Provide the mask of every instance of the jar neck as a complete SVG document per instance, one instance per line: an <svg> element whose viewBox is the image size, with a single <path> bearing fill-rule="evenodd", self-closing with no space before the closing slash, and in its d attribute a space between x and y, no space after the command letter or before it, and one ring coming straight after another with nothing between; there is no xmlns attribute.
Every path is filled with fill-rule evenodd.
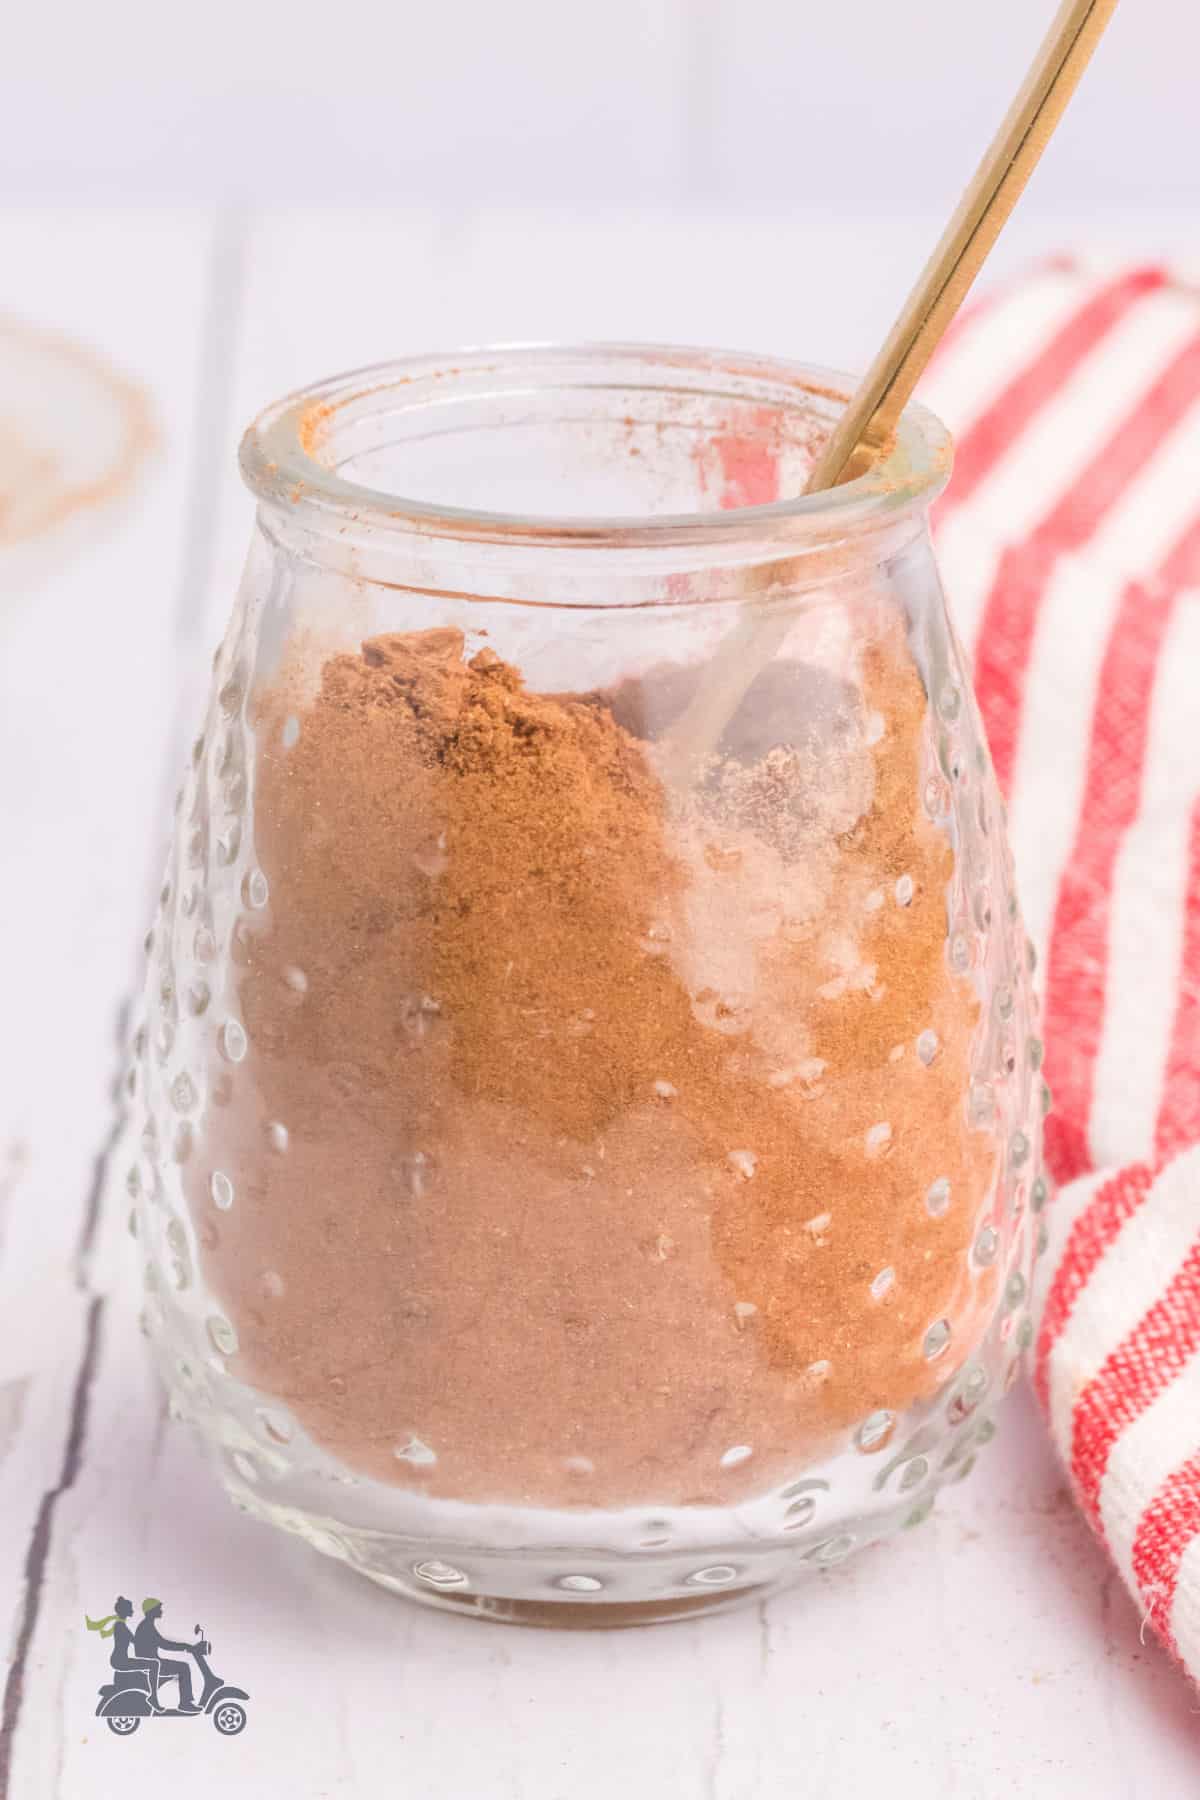
<svg viewBox="0 0 1200 1800"><path fill-rule="evenodd" d="M813 588L886 561L925 530L929 505L949 476L948 435L923 408L909 409L890 448L867 474L821 495L804 495L806 478L853 388L850 378L787 363L709 351L602 345L485 351L399 363L322 384L271 407L248 431L242 445L242 470L259 499L260 526L268 539L291 557L361 582L535 605L602 606L678 605Z"/></svg>
<svg viewBox="0 0 1200 1800"><path fill-rule="evenodd" d="M791 545L778 533L716 553L712 548L670 547L647 553L609 544L576 548L491 545L439 535L381 535L351 518L319 520L264 502L258 508L258 527L274 553L347 582L449 598L568 608L625 608L725 604L823 592L882 567L928 537L928 515L924 508L822 545Z"/></svg>

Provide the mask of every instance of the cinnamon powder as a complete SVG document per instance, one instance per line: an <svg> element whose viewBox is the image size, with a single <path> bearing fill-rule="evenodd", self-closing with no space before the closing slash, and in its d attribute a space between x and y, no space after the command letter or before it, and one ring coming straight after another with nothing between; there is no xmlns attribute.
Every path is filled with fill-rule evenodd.
<svg viewBox="0 0 1200 1800"><path fill-rule="evenodd" d="M899 629L863 650L857 689L795 662L762 676L686 801L667 800L652 741L687 702L692 676L675 670L601 694L537 695L489 649L464 662L461 634L448 630L376 638L324 662L317 692L299 705L286 674L257 699L256 844L271 904L243 922L239 998L251 1052L236 1081L215 1082L211 1155L236 1195L210 1235L205 1272L240 1337L233 1371L276 1399L352 1470L441 1497L544 1505L722 1503L784 1480L878 1408L896 1412L944 1382L964 1356L995 1285L967 1256L993 1176L994 1143L965 1114L977 999L944 954L951 846L920 809L926 696ZM193 1204L213 1221L208 1168L193 1175Z"/></svg>

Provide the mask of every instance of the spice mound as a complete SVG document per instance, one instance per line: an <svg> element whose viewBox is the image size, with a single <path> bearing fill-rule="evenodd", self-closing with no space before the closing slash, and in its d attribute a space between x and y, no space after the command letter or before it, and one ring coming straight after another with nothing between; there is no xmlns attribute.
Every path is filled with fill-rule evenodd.
<svg viewBox="0 0 1200 1800"><path fill-rule="evenodd" d="M668 669L603 693L537 694L488 647L467 659L460 633L444 630L378 637L328 659L304 693L286 671L256 697L255 840L271 903L243 920L236 979L249 1050L234 1082L212 1073L208 1156L192 1176L191 1204L209 1223L204 1272L239 1336L232 1371L271 1397L349 1470L438 1497L539 1506L727 1503L784 1481L882 1408L894 1412L936 1390L966 1353L994 1276L971 1269L967 1253L993 1178L994 1144L965 1111L978 1000L944 954L951 845L920 809L926 698L901 632L875 634L849 683L795 661L770 670L681 794L657 767L657 740L687 703L692 676ZM215 1215L208 1187L216 1167L237 1199Z"/></svg>

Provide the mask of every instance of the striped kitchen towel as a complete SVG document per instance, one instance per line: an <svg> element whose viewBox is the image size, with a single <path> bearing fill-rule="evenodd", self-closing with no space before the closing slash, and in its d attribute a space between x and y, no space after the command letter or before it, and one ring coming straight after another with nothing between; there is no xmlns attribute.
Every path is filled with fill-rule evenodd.
<svg viewBox="0 0 1200 1800"><path fill-rule="evenodd" d="M996 768L1007 797L1023 909L1042 966L1046 1068L1056 1107L1047 1124L1047 1164L1060 1189L1047 1215L1050 1243L1040 1266L1034 1382L1079 1501L1149 1621L1195 1680L1200 1681L1200 294L1164 267L1100 268L1064 258L994 292L963 316L927 377L922 394L958 437L957 469L935 522L950 605L971 660Z"/></svg>

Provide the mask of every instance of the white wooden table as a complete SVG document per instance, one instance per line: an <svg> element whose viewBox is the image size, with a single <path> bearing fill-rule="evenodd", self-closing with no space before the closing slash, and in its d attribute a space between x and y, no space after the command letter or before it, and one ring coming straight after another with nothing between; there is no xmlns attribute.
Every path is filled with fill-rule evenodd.
<svg viewBox="0 0 1200 1800"><path fill-rule="evenodd" d="M160 868L171 793L246 542L250 513L233 465L237 430L265 399L308 378L395 352L482 339L625 335L753 345L849 365L862 360L929 234L926 226L606 218L131 215L40 212L0 217L0 307L94 344L150 393L160 445L130 500L91 521L87 534L16 556L0 546L0 1633L11 1655L0 1733L0 1800L92 1800L132 1783L183 1800L220 1793L301 1800L391 1794L442 1800L607 1800L615 1793L696 1800L930 1796L1176 1800L1200 1791L1200 1710L1140 1623L1074 1510L1027 1398L1015 1396L982 1469L921 1530L746 1613L633 1633L525 1633L411 1609L228 1507L185 1433L167 1423L136 1326L137 1278L109 1144L122 1008ZM238 1739L165 1721L119 1741L93 1715L105 1648L82 1625L121 1592L163 1596L166 1631L184 1638L202 1621L221 1672L250 1690L250 1724ZM1059 240L1061 226L1034 219L1005 250L1008 262ZM1143 252L1173 247L1168 223L1108 229Z"/></svg>

